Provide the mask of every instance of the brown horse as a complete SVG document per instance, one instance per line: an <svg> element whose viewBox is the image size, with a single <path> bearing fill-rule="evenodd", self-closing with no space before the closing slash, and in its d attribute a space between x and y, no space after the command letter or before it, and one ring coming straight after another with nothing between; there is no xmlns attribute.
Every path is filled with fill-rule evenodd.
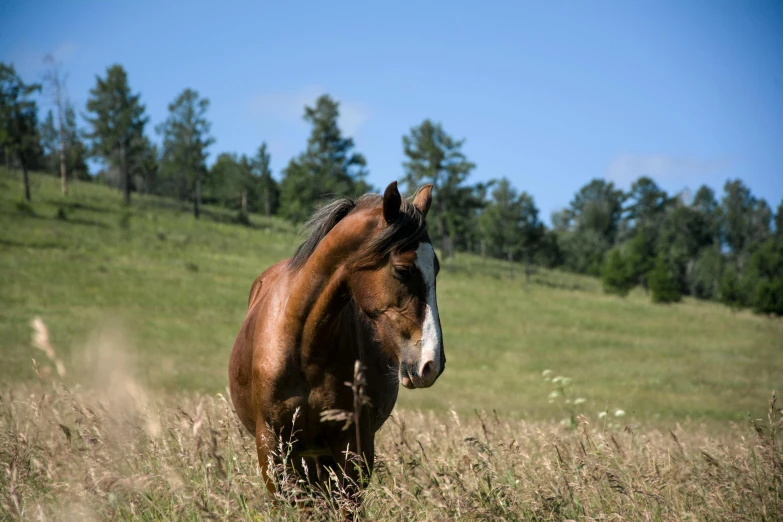
<svg viewBox="0 0 783 522"><path fill-rule="evenodd" d="M250 291L248 312L235 341L229 363L230 396L241 423L255 435L259 462L269 491L276 491L268 472L270 464L280 465L277 442L293 440L288 461L308 483L324 485L331 467L342 486L356 493L356 483L365 484L373 468L375 434L390 415L397 398L399 384L411 389L430 387L444 370L445 360L435 285L439 264L427 232L425 219L431 204L432 184L421 187L410 201L402 200L395 181L387 187L383 196L368 194L355 201L340 198L317 211L305 226L311 232L292 257L270 267L255 280ZM357 420L352 429L344 429L344 423L324 420L321 413L331 410L346 410ZM351 386L357 359L363 366L365 400L358 401ZM348 458L361 452L358 466Z"/></svg>

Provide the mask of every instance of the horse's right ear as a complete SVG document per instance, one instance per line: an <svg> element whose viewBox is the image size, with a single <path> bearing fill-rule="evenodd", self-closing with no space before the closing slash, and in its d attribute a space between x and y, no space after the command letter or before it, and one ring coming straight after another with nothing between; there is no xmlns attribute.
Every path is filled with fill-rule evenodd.
<svg viewBox="0 0 783 522"><path fill-rule="evenodd" d="M384 218L387 224L390 224L396 220L399 215L401 207L402 199L397 186L397 181L394 181L389 184L384 193L383 200L383 212Z"/></svg>
<svg viewBox="0 0 783 522"><path fill-rule="evenodd" d="M427 184L422 187L418 190L414 196L413 201L413 205L426 217L431 205L432 199L432 192L433 184Z"/></svg>

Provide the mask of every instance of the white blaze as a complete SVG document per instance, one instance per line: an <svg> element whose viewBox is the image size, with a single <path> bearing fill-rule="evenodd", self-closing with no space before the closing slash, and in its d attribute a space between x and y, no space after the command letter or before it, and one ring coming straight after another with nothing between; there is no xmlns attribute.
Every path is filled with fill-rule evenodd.
<svg viewBox="0 0 783 522"><path fill-rule="evenodd" d="M435 253L431 244L422 242L416 250L417 257L415 264L422 274L426 288L426 302L424 320L422 327L421 353L418 371L420 375L426 362L432 361L436 375L440 370L440 355L442 337L436 300L435 283Z"/></svg>

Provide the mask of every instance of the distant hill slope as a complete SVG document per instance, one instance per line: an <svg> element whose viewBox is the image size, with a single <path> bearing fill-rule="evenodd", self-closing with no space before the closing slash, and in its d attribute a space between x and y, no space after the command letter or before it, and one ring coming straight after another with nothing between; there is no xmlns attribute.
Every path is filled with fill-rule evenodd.
<svg viewBox="0 0 783 522"><path fill-rule="evenodd" d="M22 189L17 174L0 169L0 378L4 384L35 379L31 358L46 366L46 355L30 347L32 317L40 316L50 329L51 339L69 371L67 379L77 379L89 364L96 334L105 324L119 324L124 334L113 341L148 385L168 389L225 391L227 357L245 312L249 288L254 278L269 265L291 254L296 244L295 228L282 220L251 216L251 226L236 224L230 211L206 207L201 220L195 221L187 204L135 194L132 207L125 208L117 191L84 183L72 185L67 199L59 195L57 178L33 174L32 206L21 205ZM400 406L448 410L496 409L511 415L539 417L551 415L550 394L555 388L540 375L546 369L572 378L573 397L587 399L576 407L592 412L620 409L640 419L746 419L748 412L759 417L771 390L783 386L783 322L688 299L675 306L652 305L638 290L625 299L603 295L597 279L538 269L527 284L520 272L512 278L505 263L460 255L444 264L437 288L449 364L438 383L430 390L400 391ZM551 399L566 408L574 407L559 396Z"/></svg>

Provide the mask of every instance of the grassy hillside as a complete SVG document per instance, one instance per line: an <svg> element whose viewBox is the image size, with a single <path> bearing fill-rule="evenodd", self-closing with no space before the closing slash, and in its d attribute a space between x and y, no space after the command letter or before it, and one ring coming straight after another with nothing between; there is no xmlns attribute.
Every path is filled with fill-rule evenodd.
<svg viewBox="0 0 783 522"><path fill-rule="evenodd" d="M131 209L123 206L118 192L88 184L72 185L68 199L59 195L57 179L34 175L32 206L20 205L22 190L18 174L0 170L0 377L3 383L22 383L35 379L30 357L46 358L30 347L32 317L40 316L50 329L52 342L64 359L68 379L77 383L90 366L96 336L111 323L117 344L143 384L158 390L224 391L227 361L232 342L244 316L250 284L268 265L291 254L296 244L295 231L283 221L252 216L252 226L235 224L231 212L207 207L201 220L195 221L188 206L157 198L136 196ZM553 385L540 376L545 369L571 378L573 396L587 399L577 407L593 415L604 409L623 409L633 420L740 420L762 415L771 390L783 386L783 322L692 300L673 306L652 305L639 291L624 299L603 295L595 279L539 270L528 285L520 275L511 279L504 264L463 255L443 264L438 289L448 365L438 383L430 390L400 391L400 407L456 410L495 409L510 417L559 418L568 406L561 395L548 402Z"/></svg>

